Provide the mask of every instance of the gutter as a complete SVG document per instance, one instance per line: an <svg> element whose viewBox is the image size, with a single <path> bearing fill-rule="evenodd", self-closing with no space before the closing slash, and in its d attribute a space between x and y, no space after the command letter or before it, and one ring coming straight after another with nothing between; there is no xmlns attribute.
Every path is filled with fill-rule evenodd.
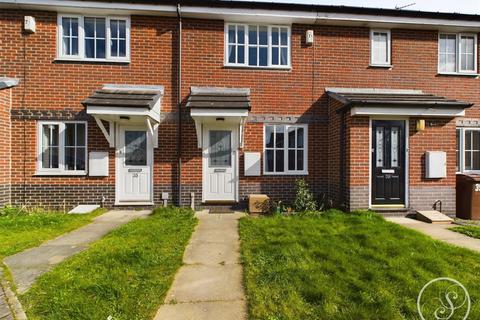
<svg viewBox="0 0 480 320"><path fill-rule="evenodd" d="M182 7L182 18L215 19L237 21L250 21L254 22L315 24L315 20L320 24L361 26L419 29L437 29L457 31L473 31L480 30L480 19L479 15L384 9L358 7L292 4L232 1L193 1L184 0ZM140 1L130 0L130 2L120 1L111 1L48 0L0 0L0 7L8 7L14 5L18 8L26 9L75 12L79 10L86 11L112 13L175 16L177 9L175 1L144 0Z"/></svg>
<svg viewBox="0 0 480 320"><path fill-rule="evenodd" d="M177 148L178 170L178 206L181 207L182 201L182 25L181 6L179 2L177 5L177 12L178 26L177 30L178 34L178 52L177 75L177 96L178 119L177 142Z"/></svg>

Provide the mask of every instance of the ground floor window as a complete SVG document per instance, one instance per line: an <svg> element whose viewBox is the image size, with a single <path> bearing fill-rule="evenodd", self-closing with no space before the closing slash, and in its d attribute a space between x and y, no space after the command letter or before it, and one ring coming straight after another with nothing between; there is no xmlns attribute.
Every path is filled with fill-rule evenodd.
<svg viewBox="0 0 480 320"><path fill-rule="evenodd" d="M42 121L38 123L38 130L37 141L38 145L37 172L41 174L84 174L86 170L87 144L87 126L86 122L68 122L46 121Z"/></svg>
<svg viewBox="0 0 480 320"><path fill-rule="evenodd" d="M264 131L264 174L307 174L307 125L280 125L266 124Z"/></svg>
<svg viewBox="0 0 480 320"><path fill-rule="evenodd" d="M457 172L465 172L480 171L480 128L458 128L456 132L456 168Z"/></svg>

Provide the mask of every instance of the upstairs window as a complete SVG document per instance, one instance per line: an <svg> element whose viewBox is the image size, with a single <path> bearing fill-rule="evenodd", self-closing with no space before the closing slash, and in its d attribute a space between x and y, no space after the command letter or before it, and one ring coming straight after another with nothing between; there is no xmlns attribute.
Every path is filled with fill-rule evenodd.
<svg viewBox="0 0 480 320"><path fill-rule="evenodd" d="M235 24L226 24L225 31L225 64L229 66L236 66L284 68L289 68L291 64L290 59L290 28L286 26L278 26Z"/></svg>
<svg viewBox="0 0 480 320"><path fill-rule="evenodd" d="M264 151L264 174L307 174L307 125L265 125L264 142L265 140Z"/></svg>
<svg viewBox="0 0 480 320"><path fill-rule="evenodd" d="M97 17L66 15L59 15L58 20L58 58L65 60L109 61L129 62L130 29L130 21L128 18L112 17Z"/></svg>
<svg viewBox="0 0 480 320"><path fill-rule="evenodd" d="M439 36L439 50L438 67L439 73L462 74L477 74L477 36L474 34L465 34L441 33Z"/></svg>
<svg viewBox="0 0 480 320"><path fill-rule="evenodd" d="M79 52L79 43L78 39L79 37L78 33L79 29L79 18L73 17L63 17L62 20L62 39L61 37L62 43L62 56L78 56Z"/></svg>
<svg viewBox="0 0 480 320"><path fill-rule="evenodd" d="M96 18L84 17L85 53L85 57L95 59L106 59L106 29L105 18Z"/></svg>
<svg viewBox="0 0 480 320"><path fill-rule="evenodd" d="M391 34L390 30L371 30L370 34L371 46L371 59L370 64L373 66L391 66Z"/></svg>
<svg viewBox="0 0 480 320"><path fill-rule="evenodd" d="M86 170L87 144L87 126L86 122L63 122L43 121L38 123L38 142L37 173L50 175L63 174L67 175L72 174L85 174Z"/></svg>

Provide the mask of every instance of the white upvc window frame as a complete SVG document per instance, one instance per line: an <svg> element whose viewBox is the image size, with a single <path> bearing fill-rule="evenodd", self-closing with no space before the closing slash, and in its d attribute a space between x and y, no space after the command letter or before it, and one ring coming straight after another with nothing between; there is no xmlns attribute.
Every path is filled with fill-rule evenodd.
<svg viewBox="0 0 480 320"><path fill-rule="evenodd" d="M271 123L264 123L263 130L263 175L308 175L308 124L293 124ZM266 170L267 166L266 155L267 150L266 145L266 130L267 126L285 126L284 139L284 145L282 149L284 150L284 172L270 172ZM288 129L292 127L299 128L304 128L304 164L304 170L288 170ZM276 150L281 148L274 148ZM272 149L272 148L268 148L268 150Z"/></svg>
<svg viewBox="0 0 480 320"><path fill-rule="evenodd" d="M464 166L464 153L465 149L464 144L464 132L463 128L456 128L456 173L459 173L463 172ZM458 153L458 163L457 160L457 151ZM459 133L458 136L458 140L457 137L457 132Z"/></svg>
<svg viewBox="0 0 480 320"><path fill-rule="evenodd" d="M438 32L438 48L437 53L438 57L437 68L439 74L452 75L474 75L472 76L478 75L478 38L476 33L465 33L443 32ZM455 71L453 72L445 71L441 71L440 58L440 39L441 35L455 35L456 39L455 62ZM461 70L461 54L460 50L461 46L460 41L462 36L474 37L474 70Z"/></svg>
<svg viewBox="0 0 480 320"><path fill-rule="evenodd" d="M257 69L292 69L292 56L291 25L276 25L253 23L242 23L226 22L224 28L224 67L239 67ZM265 26L268 28L267 43L267 66L253 66L249 65L249 25L258 26ZM230 63L228 57L228 30L229 26L243 26L245 31L244 58L244 63ZM272 65L272 28L287 28L287 44L288 48L287 57L288 61L287 65Z"/></svg>
<svg viewBox="0 0 480 320"><path fill-rule="evenodd" d="M37 121L37 148L36 171L36 175L63 175L68 176L75 175L82 176L87 174L88 162L88 121ZM85 170L67 170L65 162L65 134L66 124L85 124ZM57 125L59 126L58 161L58 168L42 168L42 129L44 125Z"/></svg>
<svg viewBox="0 0 480 320"><path fill-rule="evenodd" d="M98 62L113 62L126 63L130 62L131 50L131 20L129 16L107 16L88 14L83 15L73 14L62 14L57 15L57 60L77 61ZM105 58L85 58L85 36L84 21L85 17L90 18L104 18L106 26L105 25L106 39ZM69 18L78 18L79 29L78 32L78 55L63 55L63 27L62 20L64 17ZM124 57L111 56L111 36L110 21L112 20L125 20L126 24L126 56Z"/></svg>
<svg viewBox="0 0 480 320"><path fill-rule="evenodd" d="M459 138L460 136L460 153L459 151L460 157L460 163L458 164L458 168L457 173L469 173L478 174L480 173L480 169L474 170L469 170L465 169L465 160L466 144L465 146L466 140L466 131L480 131L480 128L476 127L458 127L460 128L455 129L460 131Z"/></svg>
<svg viewBox="0 0 480 320"><path fill-rule="evenodd" d="M392 57L391 38L391 30L389 29L371 29L370 32L370 66L377 67L390 67L392 66L392 62L391 55ZM382 62L374 61L374 57L373 53L374 47L374 33L386 33L387 35L387 62Z"/></svg>

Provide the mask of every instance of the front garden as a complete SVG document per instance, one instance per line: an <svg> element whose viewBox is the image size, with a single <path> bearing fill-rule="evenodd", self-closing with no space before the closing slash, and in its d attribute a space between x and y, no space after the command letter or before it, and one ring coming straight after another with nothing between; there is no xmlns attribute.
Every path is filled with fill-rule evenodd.
<svg viewBox="0 0 480 320"><path fill-rule="evenodd" d="M39 278L32 288L20 297L29 319L77 319L100 320L113 319L118 320L151 319L162 302L178 268L182 265L182 255L197 221L190 209L162 208L155 210L147 219L138 219L114 230L100 240L92 244L90 248L70 258Z"/></svg>
<svg viewBox="0 0 480 320"><path fill-rule="evenodd" d="M107 210L99 209L89 214L83 215L75 215L58 212L39 209L29 209L13 207L0 208L0 261L5 257L39 245L43 242L80 227L92 221L93 217L94 218Z"/></svg>
<svg viewBox="0 0 480 320"><path fill-rule="evenodd" d="M330 211L314 216L276 216L259 218L244 218L240 222L241 251L249 309L251 319L285 320L290 319L418 319L416 300L420 290L429 281L438 277L451 277L461 282L468 290L473 301L471 319L480 319L480 306L474 303L480 299L480 255L471 251L447 245L416 232L388 222L373 213L346 214L338 211Z"/></svg>

